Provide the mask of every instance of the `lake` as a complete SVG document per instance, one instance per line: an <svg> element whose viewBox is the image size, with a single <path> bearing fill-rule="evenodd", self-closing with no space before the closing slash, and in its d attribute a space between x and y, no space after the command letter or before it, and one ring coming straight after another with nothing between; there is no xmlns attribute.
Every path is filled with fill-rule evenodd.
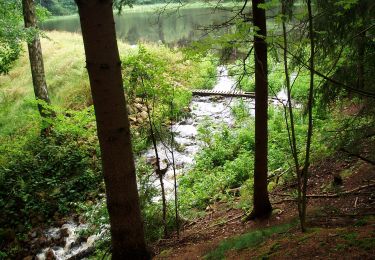
<svg viewBox="0 0 375 260"><path fill-rule="evenodd" d="M156 14L156 12L130 12L115 16L117 36L120 39L131 44L136 44L140 41L155 42L161 42L170 46L184 46L193 41L195 41L207 35L207 28L213 25L218 25L229 19L233 15L230 11L224 10L217 10L210 8L185 8L178 11L166 13L161 15ZM45 30L51 30L75 32L80 32L80 24L78 14L72 16L60 17L46 21L40 27ZM222 29L214 32L217 34L223 34L227 29Z"/></svg>

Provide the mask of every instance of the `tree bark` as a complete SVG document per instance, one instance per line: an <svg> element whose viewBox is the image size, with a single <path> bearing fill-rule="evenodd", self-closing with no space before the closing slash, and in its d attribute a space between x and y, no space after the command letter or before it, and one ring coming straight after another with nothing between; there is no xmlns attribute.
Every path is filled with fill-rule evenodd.
<svg viewBox="0 0 375 260"><path fill-rule="evenodd" d="M267 185L267 173L268 131L267 127L268 107L268 81L267 76L268 72L267 63L267 44L265 40L267 34L266 29L266 17L265 10L257 6L260 4L264 4L264 0L252 0L253 20L254 27L258 28L254 40L255 73L255 152L254 175L254 179L253 210L251 216L253 218L264 218L269 216L272 211L272 208L269 199Z"/></svg>
<svg viewBox="0 0 375 260"><path fill-rule="evenodd" d="M302 179L299 162L298 156L297 143L295 131L293 108L291 100L291 86L289 72L288 62L287 58L288 46L286 24L287 10L286 1L282 1L282 16L283 14L282 22L283 36L284 46L283 50L284 70L285 76L288 101L287 110L288 108L290 123L289 127L287 113L285 113L286 124L288 132L288 136L291 150L294 161L296 174L297 178L297 192L298 198L297 203L299 218L302 219Z"/></svg>
<svg viewBox="0 0 375 260"><path fill-rule="evenodd" d="M152 141L155 153L156 160L155 171L156 174L159 178L161 188L162 204L162 218L164 233L164 238L168 237L167 236L167 221L166 217L167 209L166 198L165 193L164 182L163 180L165 171L163 175L161 168L160 163L159 153L158 152L156 138L155 134L152 120L150 107L147 98L146 100L146 105L149 123L150 130L150 134ZM142 81L143 83L143 78Z"/></svg>
<svg viewBox="0 0 375 260"><path fill-rule="evenodd" d="M365 89L365 61L366 41L366 31L363 25L360 29L361 32L356 43L357 45L357 78L358 76L357 83L357 88L361 90Z"/></svg>
<svg viewBox="0 0 375 260"><path fill-rule="evenodd" d="M28 48L32 77L33 84L35 96L37 100L43 100L46 104L50 104L50 102L45 76L43 59L41 45L39 36L36 32L32 40L28 42ZM37 29L37 25L35 9L34 0L22 0L23 12L25 28ZM45 118L52 115L51 111L44 109L42 105L38 103L38 108L41 116Z"/></svg>
<svg viewBox="0 0 375 260"><path fill-rule="evenodd" d="M78 6L86 56L86 62L91 88L96 117L97 128L101 152L104 177L106 188L107 204L110 220L112 244L112 259L150 259L144 238L143 224L141 218L136 179L135 168L131 142L130 129L122 81L121 66L116 38L115 27L112 8L112 0L75 0Z"/></svg>
<svg viewBox="0 0 375 260"><path fill-rule="evenodd" d="M314 72L315 66L314 62L315 54L315 46L313 24L313 16L312 11L311 0L307 0L308 15L309 25L310 53L310 60L309 64L310 68L310 82L308 102L308 129L306 145L306 152L304 166L302 176L303 176L302 193L301 213L300 220L302 233L306 231L306 227L305 224L306 220L307 198L306 196L307 192L307 186L309 175L310 153L311 142L313 133L313 116L312 111L314 99Z"/></svg>

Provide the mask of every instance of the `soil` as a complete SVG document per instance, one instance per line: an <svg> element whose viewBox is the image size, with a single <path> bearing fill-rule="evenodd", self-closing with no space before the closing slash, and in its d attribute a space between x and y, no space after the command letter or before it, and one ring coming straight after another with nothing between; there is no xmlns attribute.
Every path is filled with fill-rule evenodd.
<svg viewBox="0 0 375 260"><path fill-rule="evenodd" d="M327 197L309 197L308 206L307 221L308 231L303 234L297 225L285 234L275 234L255 248L250 248L239 251L229 251L226 255L226 259L290 259L294 258L303 259L375 259L375 166L344 153L336 153L335 155L325 159L311 167L311 174L308 184L308 194ZM285 183L276 187L270 194L274 210L272 215L269 219L243 222L244 212L240 209L235 209L236 201L231 203L218 202L208 207L205 216L184 225L179 238L175 235L171 238L159 241L153 247L155 254L155 259L203 259L206 254L216 248L223 240L261 228L287 223L298 217L295 200L290 195L295 189L295 183ZM328 194L341 194L336 196L325 196Z"/></svg>

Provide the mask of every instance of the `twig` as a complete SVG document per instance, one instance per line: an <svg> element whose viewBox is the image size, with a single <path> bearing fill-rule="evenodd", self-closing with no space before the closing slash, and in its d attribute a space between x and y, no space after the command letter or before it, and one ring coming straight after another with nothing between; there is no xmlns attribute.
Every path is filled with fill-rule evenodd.
<svg viewBox="0 0 375 260"><path fill-rule="evenodd" d="M340 151L342 151L348 154L348 155L356 157L370 164L375 165L375 162L362 156L359 154L355 154L349 151L344 148L341 148Z"/></svg>
<svg viewBox="0 0 375 260"><path fill-rule="evenodd" d="M283 199L283 200L275 202L270 203L273 204L281 204L285 202L297 202L297 200L295 199Z"/></svg>
<svg viewBox="0 0 375 260"><path fill-rule="evenodd" d="M360 186L354 189L346 191L333 194L314 194L306 195L306 197L311 198L332 198L350 194L355 193L363 189L369 188L371 187L375 187L375 183L372 184ZM272 195L288 197L292 197L293 196L289 194L277 193L271 193Z"/></svg>

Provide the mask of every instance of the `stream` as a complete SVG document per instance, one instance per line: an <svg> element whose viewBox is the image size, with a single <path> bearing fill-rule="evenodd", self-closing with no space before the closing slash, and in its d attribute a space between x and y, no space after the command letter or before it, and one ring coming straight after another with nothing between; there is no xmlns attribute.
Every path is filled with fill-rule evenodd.
<svg viewBox="0 0 375 260"><path fill-rule="evenodd" d="M194 163L194 157L199 150L202 144L197 138L198 125L208 119L219 131L220 125L225 124L230 126L234 124L234 118L231 112L231 107L236 103L236 99L230 97L208 96L193 96L190 106L190 117L183 120L173 125L173 130L175 137L175 145L180 149L175 149L174 154L176 169L176 175L182 174L188 170ZM79 236L79 232L85 229L86 225L72 220L58 228L58 227L51 228L44 232L45 237L51 241L60 241L56 245L45 248L35 257L40 260L49 259L57 259L61 260L70 259L81 259L80 255L94 247L94 242L105 232L105 228L97 235L91 236L84 241L80 241ZM228 70L223 66L218 66L218 81L212 90L219 91L229 91L234 89L236 84L235 80L228 76ZM172 198L174 189L174 179L173 168L169 167L164 177L164 183L167 199ZM161 143L157 145L161 165L161 169L167 167L167 162L171 163L172 156L170 150ZM253 99L245 98L245 104L250 114L254 116L254 108L255 104ZM152 160L155 156L154 148L150 147L144 154L148 161ZM154 173L154 178L153 182L156 187L161 186L158 178ZM281 91L277 96L281 98L285 98L285 92ZM161 198L155 198L156 201Z"/></svg>
<svg viewBox="0 0 375 260"><path fill-rule="evenodd" d="M210 120L210 125L218 127L223 124L230 126L234 124L234 118L231 112L231 107L236 103L236 99L230 97L210 96L193 96L190 106L190 117L183 120L173 125L174 138L175 142L175 147L179 147L179 149L174 149L174 156L177 176L189 170L194 163L194 157L199 150L202 144L197 138L198 130L199 125L206 120ZM228 76L228 70L223 66L217 67L218 80L213 89L215 91L229 91L234 90L236 84L235 80ZM162 169L167 167L167 162L170 166L172 163L172 155L169 148L166 148L162 142L157 145L158 153ZM167 198L169 199L173 196L174 186L174 180L173 167L169 167L163 179ZM148 161L155 159L155 152L152 146L144 153ZM247 99L246 105L252 115L254 114L254 103L252 99ZM159 187L160 183L158 176L155 176L154 184ZM156 200L160 198L157 196Z"/></svg>

